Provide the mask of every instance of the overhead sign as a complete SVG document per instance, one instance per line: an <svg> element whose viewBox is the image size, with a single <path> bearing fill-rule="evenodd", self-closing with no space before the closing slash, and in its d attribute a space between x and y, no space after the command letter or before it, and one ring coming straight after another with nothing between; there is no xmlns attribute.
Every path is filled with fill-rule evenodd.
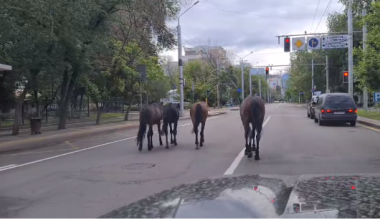
<svg viewBox="0 0 380 220"><path fill-rule="evenodd" d="M251 68L250 73L252 75L265 75L265 68Z"/></svg>
<svg viewBox="0 0 380 220"><path fill-rule="evenodd" d="M292 38L292 50L295 51L305 50L306 48L305 41L305 37L294 37L296 38Z"/></svg>
<svg viewBox="0 0 380 220"><path fill-rule="evenodd" d="M335 35L331 36L323 36L321 46L322 44L322 49L335 49L344 48L348 48L348 41L349 35Z"/></svg>
<svg viewBox="0 0 380 220"><path fill-rule="evenodd" d="M380 103L380 92L375 92L374 94L374 98L373 98L375 103Z"/></svg>
<svg viewBox="0 0 380 220"><path fill-rule="evenodd" d="M307 39L308 47L307 47L309 50L320 49L320 38L318 37L312 36L314 37L308 37Z"/></svg>

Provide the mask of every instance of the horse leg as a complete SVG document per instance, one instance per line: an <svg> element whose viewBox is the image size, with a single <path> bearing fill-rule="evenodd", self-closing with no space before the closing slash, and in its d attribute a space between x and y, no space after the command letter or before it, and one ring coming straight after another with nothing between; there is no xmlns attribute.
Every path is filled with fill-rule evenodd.
<svg viewBox="0 0 380 220"><path fill-rule="evenodd" d="M171 144L173 144L174 143L173 138L173 134L172 123L169 123L170 131Z"/></svg>
<svg viewBox="0 0 380 220"><path fill-rule="evenodd" d="M158 122L157 127L158 125L158 132L159 136L158 134L159 138L160 146L164 145L163 144L162 139L160 133L161 135L161 125L160 127L161 123L160 125L161 122Z"/></svg>
<svg viewBox="0 0 380 220"><path fill-rule="evenodd" d="M164 125L163 128L165 134L166 140L166 149L169 149L168 136L168 129L167 128L168 126L166 122L162 125Z"/></svg>
<svg viewBox="0 0 380 220"><path fill-rule="evenodd" d="M259 151L259 144L261 137L262 126L259 126L257 130L256 139L256 146L257 144L256 149L255 156L255 160L260 160Z"/></svg>
<svg viewBox="0 0 380 220"><path fill-rule="evenodd" d="M252 152L250 142L251 129L249 125L250 124L246 124L245 126L244 124L245 134L245 141L246 139L245 148L245 156L246 154L248 158L251 158L252 156Z"/></svg>
<svg viewBox="0 0 380 220"><path fill-rule="evenodd" d="M194 126L193 130L194 130L195 135L196 139L195 141L196 147L195 149L199 149L198 144L199 144L198 141L198 126Z"/></svg>
<svg viewBox="0 0 380 220"><path fill-rule="evenodd" d="M153 126L151 125L149 125L149 129L147 137L148 141L148 151L151 151L153 147L153 142L152 144L153 136Z"/></svg>
<svg viewBox="0 0 380 220"><path fill-rule="evenodd" d="M250 136L250 142L252 147L251 148L252 151L256 151L255 140L255 135L256 129L253 125L252 123L252 128Z"/></svg>
<svg viewBox="0 0 380 220"><path fill-rule="evenodd" d="M205 123L207 122L204 121L201 126L200 137L201 135L200 140L200 147L202 147L204 142L204 133Z"/></svg>
<svg viewBox="0 0 380 220"><path fill-rule="evenodd" d="M177 145L177 141L176 137L177 133L177 125L178 121L174 122L173 137L174 135L174 145L176 146Z"/></svg>

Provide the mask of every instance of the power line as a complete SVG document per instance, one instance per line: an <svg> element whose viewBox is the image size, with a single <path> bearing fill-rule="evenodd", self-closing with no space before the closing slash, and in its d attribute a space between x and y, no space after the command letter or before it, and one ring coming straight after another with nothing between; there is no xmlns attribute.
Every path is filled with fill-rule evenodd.
<svg viewBox="0 0 380 220"><path fill-rule="evenodd" d="M315 32L316 32L320 24L323 19L323 18L330 6L332 2L332 0L330 0L326 7L326 8L317 26L315 30Z"/></svg>
<svg viewBox="0 0 380 220"><path fill-rule="evenodd" d="M208 8L225 12L238 14L247 15L252 15L260 17L264 17L269 18L269 17L274 18L280 18L297 19L312 19L310 18L294 17L282 16L264 15L253 13L249 13L234 11L222 9L209 6L203 5L201 6L204 7Z"/></svg>
<svg viewBox="0 0 380 220"><path fill-rule="evenodd" d="M314 23L317 11L318 11L320 0L318 0L317 7L315 11L315 12L313 20L312 25L310 29L311 30L312 30Z"/></svg>

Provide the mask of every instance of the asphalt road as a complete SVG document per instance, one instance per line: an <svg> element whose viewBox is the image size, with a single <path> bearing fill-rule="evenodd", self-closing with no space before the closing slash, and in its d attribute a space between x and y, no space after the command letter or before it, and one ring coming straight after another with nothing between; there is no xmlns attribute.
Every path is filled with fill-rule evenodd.
<svg viewBox="0 0 380 220"><path fill-rule="evenodd" d="M55 146L16 154L0 155L0 217L29 218L73 218L98 217L121 206L177 185L213 176L242 173L295 175L302 174L361 173L377 173L380 168L380 148L378 143L380 131L360 126L355 127L343 126L319 126L306 117L306 109L292 104L268 104L261 144L261 160L257 161L243 157L242 150L244 146L244 134L238 111L232 111L225 115L209 118L206 125L205 138L205 146L199 150L195 150L195 138L191 131L190 121L186 120L180 122L178 138L178 145L167 150L162 146L158 146L157 132L153 138L154 148L152 152L147 151L145 141L142 153L138 151L135 142L136 129L78 140L74 140Z"/></svg>

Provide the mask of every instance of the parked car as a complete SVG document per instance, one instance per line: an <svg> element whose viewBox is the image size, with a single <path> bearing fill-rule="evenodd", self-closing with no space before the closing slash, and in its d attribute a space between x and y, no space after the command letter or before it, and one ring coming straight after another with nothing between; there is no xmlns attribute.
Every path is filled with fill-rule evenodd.
<svg viewBox="0 0 380 220"><path fill-rule="evenodd" d="M315 115L314 122L320 125L324 125L327 121L340 121L345 123L349 122L351 126L355 126L357 118L357 108L354 99L347 93L326 93L328 94L323 94L318 97L317 103L315 107Z"/></svg>
<svg viewBox="0 0 380 220"><path fill-rule="evenodd" d="M314 119L314 111L318 96L312 96L308 103L307 104L307 117L311 118L309 119Z"/></svg>

